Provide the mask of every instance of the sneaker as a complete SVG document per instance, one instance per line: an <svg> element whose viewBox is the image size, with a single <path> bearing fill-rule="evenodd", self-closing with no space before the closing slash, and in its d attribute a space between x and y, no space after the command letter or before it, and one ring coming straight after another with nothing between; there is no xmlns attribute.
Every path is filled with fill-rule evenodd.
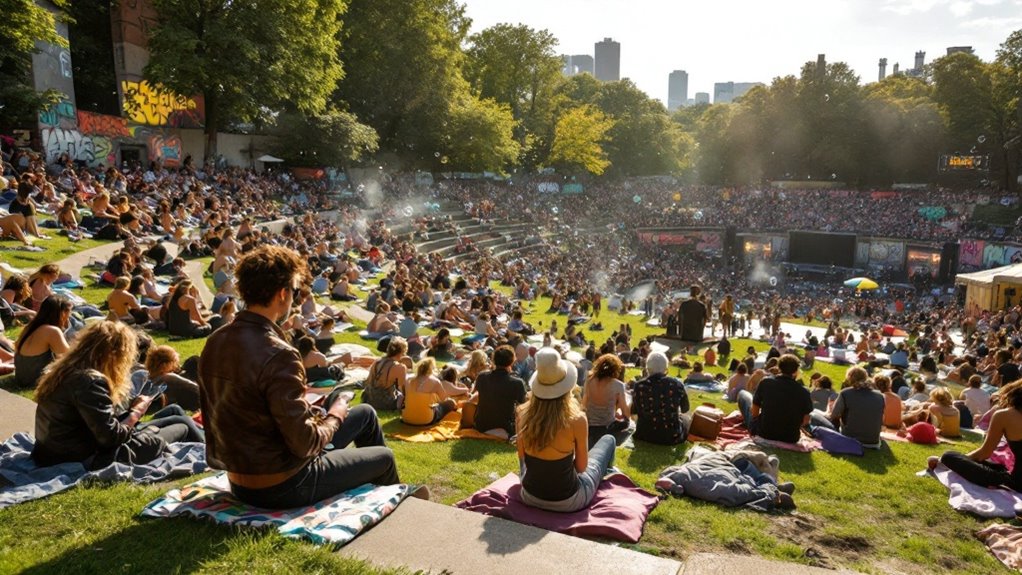
<svg viewBox="0 0 1022 575"><path fill-rule="evenodd" d="M777 484L777 487L780 492L790 495L794 494L795 488L795 484L791 482L783 482Z"/></svg>
<svg viewBox="0 0 1022 575"><path fill-rule="evenodd" d="M776 504L776 508L782 510L792 510L796 509L796 505L791 495L787 493L779 492Z"/></svg>

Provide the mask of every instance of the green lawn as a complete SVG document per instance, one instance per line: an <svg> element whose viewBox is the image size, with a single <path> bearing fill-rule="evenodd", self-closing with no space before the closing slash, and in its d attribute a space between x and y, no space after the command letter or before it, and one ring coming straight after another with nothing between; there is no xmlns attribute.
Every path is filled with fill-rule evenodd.
<svg viewBox="0 0 1022 575"><path fill-rule="evenodd" d="M946 491L936 480L914 476L928 457L947 448L896 443L861 457L837 457L821 452L806 454L779 452L782 479L796 483L796 513L771 515L728 509L684 498L665 499L651 515L638 550L679 559L698 551L725 551L870 572L985 574L1007 572L971 535L989 522L950 510ZM202 572L374 572L367 566L349 561L312 545L288 541L275 534L243 532L187 520L141 520L135 516L146 503L181 481L150 487L123 485L78 489L43 500L0 511L0 572L60 573L131 572L159 573ZM511 445L487 441L467 440L428 444L412 444L391 440L403 481L428 484L436 501L450 505L518 467L515 452ZM618 449L616 465L639 485L651 490L661 469L681 461L688 446L662 447L637 442L635 450ZM621 323L631 324L635 338L660 331L635 317L606 312L599 319L608 329L594 334L598 344ZM526 321L548 325L554 316L544 313L550 302L544 299L531 305ZM203 340L171 341L184 357L201 352ZM736 408L714 394L694 393L692 403L713 402L727 411ZM816 368L840 383L845 368L819 363ZM375 346L358 338L359 325L336 340ZM734 339L732 348L743 351L749 344L765 350L767 343ZM380 413L386 430L397 428L397 413ZM962 441L953 448L967 451L976 444Z"/></svg>

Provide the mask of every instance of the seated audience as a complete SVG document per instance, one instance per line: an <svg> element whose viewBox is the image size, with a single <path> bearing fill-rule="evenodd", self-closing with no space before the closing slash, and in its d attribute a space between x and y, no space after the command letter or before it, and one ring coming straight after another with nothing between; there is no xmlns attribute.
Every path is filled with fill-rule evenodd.
<svg viewBox="0 0 1022 575"><path fill-rule="evenodd" d="M385 356L376 360L370 367L368 376L365 383L362 398L362 402L382 411L392 411L402 409L404 397L403 389L408 375L406 362L407 343L403 338L396 336L391 338L388 344Z"/></svg>
<svg viewBox="0 0 1022 575"><path fill-rule="evenodd" d="M590 370L582 392L582 406L588 420L589 428L589 448L593 447L602 436L615 434L628 429L630 422L630 412L624 384L621 380L624 374L624 364L615 354L604 354L597 359Z"/></svg>
<svg viewBox="0 0 1022 575"><path fill-rule="evenodd" d="M750 433L767 439L791 443L797 443L801 436L801 428L808 423L813 406L809 391L795 379L802 361L796 356L787 353L779 358L778 363L780 374L763 380L758 386L754 395L746 391L740 392L738 398L739 407Z"/></svg>
<svg viewBox="0 0 1022 575"><path fill-rule="evenodd" d="M436 377L436 360L428 356L417 364L415 376L404 384L404 406L402 410L402 421L410 425L430 425L438 422L449 413L458 409L457 403L452 396L467 395L470 391L465 387L458 384L444 381Z"/></svg>
<svg viewBox="0 0 1022 575"><path fill-rule="evenodd" d="M675 445L686 441L691 420L686 414L690 408L688 396L682 381L667 375L668 365L668 358L662 352L651 352L646 360L646 377L636 382L634 386L632 409L637 417L635 439L663 445Z"/></svg>
<svg viewBox="0 0 1022 575"><path fill-rule="evenodd" d="M68 351L69 345L64 335L70 324L72 305L68 299L58 295L51 295L44 300L34 318L22 331L15 345L14 362L15 367L14 382L19 388L28 388L35 387L43 372L55 359Z"/></svg>
<svg viewBox="0 0 1022 575"><path fill-rule="evenodd" d="M476 379L473 397L469 403L475 403L474 428L484 433L509 438L515 435L515 411L518 406L526 401L526 391L525 382L510 371L515 358L515 353L508 345L497 347L493 355L493 369L480 373Z"/></svg>

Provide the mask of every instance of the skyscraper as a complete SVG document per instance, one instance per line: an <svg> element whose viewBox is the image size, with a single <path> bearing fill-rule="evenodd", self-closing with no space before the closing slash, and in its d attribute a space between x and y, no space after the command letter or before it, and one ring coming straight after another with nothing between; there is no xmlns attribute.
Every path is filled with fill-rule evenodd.
<svg viewBox="0 0 1022 575"><path fill-rule="evenodd" d="M878 80L881 81L885 79L886 75L887 63L888 63L887 58L880 58L879 63L879 73Z"/></svg>
<svg viewBox="0 0 1022 575"><path fill-rule="evenodd" d="M670 73L669 78L668 110L673 111L687 104L688 98L688 75L686 71L682 70L676 70Z"/></svg>
<svg viewBox="0 0 1022 575"><path fill-rule="evenodd" d="M710 104L710 94L706 92L696 92L695 95L694 102L696 105L703 104Z"/></svg>
<svg viewBox="0 0 1022 575"><path fill-rule="evenodd" d="M602 81L616 81L620 80L620 43L614 41L610 38L604 38L604 40L595 44L595 59L594 68L596 78Z"/></svg>
<svg viewBox="0 0 1022 575"><path fill-rule="evenodd" d="M714 84L714 103L729 103L745 94L754 87L765 85L759 82L724 82Z"/></svg>
<svg viewBox="0 0 1022 575"><path fill-rule="evenodd" d="M584 73L594 74L594 58L586 54L580 55L562 55L563 66L562 71L565 76L573 76L577 74Z"/></svg>

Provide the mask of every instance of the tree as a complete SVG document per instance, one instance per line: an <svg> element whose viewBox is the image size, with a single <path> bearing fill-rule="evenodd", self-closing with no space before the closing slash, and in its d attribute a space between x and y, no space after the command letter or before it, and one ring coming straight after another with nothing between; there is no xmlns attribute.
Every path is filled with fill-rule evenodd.
<svg viewBox="0 0 1022 575"><path fill-rule="evenodd" d="M346 16L342 40L346 76L340 83L334 97L338 105L350 110L379 132L381 149L420 166L439 165L437 158L450 142L451 105L470 90L462 75L464 56L460 46L467 34L470 22L464 15L464 7L453 0L351 0Z"/></svg>
<svg viewBox="0 0 1022 575"><path fill-rule="evenodd" d="M448 133L450 140L446 146L447 154L441 154L440 162L448 169L472 172L494 171L499 172L516 161L520 152L520 146L513 136L513 129L516 123L509 108L490 99L481 100L475 96L465 94L452 106Z"/></svg>
<svg viewBox="0 0 1022 575"><path fill-rule="evenodd" d="M557 39L547 30L537 31L525 25L498 24L469 37L465 75L473 89L481 98L492 98L497 102L508 106L516 123L515 137L524 152L529 155L525 164L530 165L538 160L535 150L549 148L545 139L552 131L556 102L555 91L563 81L561 73L561 59L556 53Z"/></svg>
<svg viewBox="0 0 1022 575"><path fill-rule="evenodd" d="M38 52L36 42L48 43L64 48L68 46L67 40L58 34L56 26L58 17L65 17L63 11L67 5L66 0L53 0L59 12L55 14L40 6L33 0L0 0L0 51L0 130L6 131L15 128L33 128L38 113L57 102L60 96L55 90L47 90L41 93L35 90L31 77L32 55Z"/></svg>
<svg viewBox="0 0 1022 575"><path fill-rule="evenodd" d="M674 173L680 168L684 152L681 148L681 131L671 120L664 106L659 101L649 97L628 80L602 84L598 101L600 109L613 123L606 149L612 167L611 172L618 176L659 175Z"/></svg>
<svg viewBox="0 0 1022 575"><path fill-rule="evenodd" d="M206 157L216 155L216 131L226 124L228 117L250 122L264 117L269 110L287 105L309 114L322 111L342 74L338 41L344 0L263 0L259 2L240 2L229 0L152 0L159 20L148 40L150 59L145 71L146 79L182 95L202 95L205 106Z"/></svg>
<svg viewBox="0 0 1022 575"><path fill-rule="evenodd" d="M601 175L611 164L602 145L609 140L608 132L613 128L613 121L607 118L600 110L588 105L584 105L569 110L562 115L557 122L549 162L553 164L570 169L582 169L594 175Z"/></svg>
<svg viewBox="0 0 1022 575"><path fill-rule="evenodd" d="M359 122L357 117L350 113L333 110L307 117L298 113L282 114L278 119L275 134L274 150L276 154L293 165L346 167L376 153L378 146L378 136L372 128Z"/></svg>

